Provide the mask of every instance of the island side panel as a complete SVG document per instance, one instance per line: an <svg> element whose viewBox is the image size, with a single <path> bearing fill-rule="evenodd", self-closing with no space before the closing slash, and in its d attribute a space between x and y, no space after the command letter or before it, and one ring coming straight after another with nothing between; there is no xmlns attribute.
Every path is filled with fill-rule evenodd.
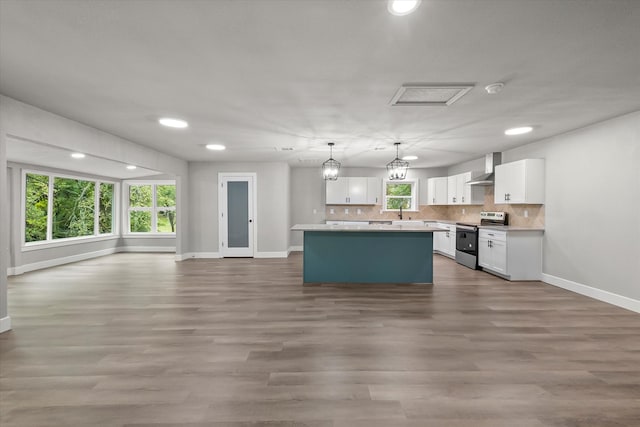
<svg viewBox="0 0 640 427"><path fill-rule="evenodd" d="M303 276L304 283L433 283L433 233L425 232L352 232L304 231Z"/></svg>

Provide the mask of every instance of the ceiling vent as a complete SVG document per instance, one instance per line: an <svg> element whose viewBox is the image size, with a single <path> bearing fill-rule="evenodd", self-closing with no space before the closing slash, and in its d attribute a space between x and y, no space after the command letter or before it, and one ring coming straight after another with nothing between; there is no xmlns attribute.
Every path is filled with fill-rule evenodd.
<svg viewBox="0 0 640 427"><path fill-rule="evenodd" d="M458 100L473 88L474 84L404 84L398 90L391 101L391 106L449 106Z"/></svg>

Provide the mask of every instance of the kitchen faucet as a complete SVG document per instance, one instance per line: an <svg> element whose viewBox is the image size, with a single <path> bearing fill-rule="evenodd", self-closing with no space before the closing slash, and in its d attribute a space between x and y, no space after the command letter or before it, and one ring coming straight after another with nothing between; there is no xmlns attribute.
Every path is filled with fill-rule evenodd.
<svg viewBox="0 0 640 427"><path fill-rule="evenodd" d="M400 220L402 220L403 219L402 206L401 204L399 210L399 215L398 215Z"/></svg>

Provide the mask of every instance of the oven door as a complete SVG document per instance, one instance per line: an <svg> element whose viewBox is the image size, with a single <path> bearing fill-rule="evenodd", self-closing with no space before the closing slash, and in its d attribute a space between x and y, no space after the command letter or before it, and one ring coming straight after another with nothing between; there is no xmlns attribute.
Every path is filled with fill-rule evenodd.
<svg viewBox="0 0 640 427"><path fill-rule="evenodd" d="M456 229L456 250L472 255L477 256L478 232L476 228L462 226L458 225Z"/></svg>

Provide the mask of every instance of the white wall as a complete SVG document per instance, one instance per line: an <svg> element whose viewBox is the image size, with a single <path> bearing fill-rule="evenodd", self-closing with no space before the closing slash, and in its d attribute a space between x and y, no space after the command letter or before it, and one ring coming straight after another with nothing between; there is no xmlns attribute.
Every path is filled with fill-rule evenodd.
<svg viewBox="0 0 640 427"><path fill-rule="evenodd" d="M7 297L7 271L9 259L9 210L7 169L6 164L6 135L1 131L3 118L0 114L0 333L10 329L10 322L8 314Z"/></svg>
<svg viewBox="0 0 640 427"><path fill-rule="evenodd" d="M257 174L257 218L256 222L257 234L257 255L269 253L278 253L285 256L289 246L290 190L289 186L290 170L287 163L275 162L219 163L213 162L189 162L189 193L190 197L189 210L189 253L197 254L218 254L218 172L244 172Z"/></svg>
<svg viewBox="0 0 640 427"><path fill-rule="evenodd" d="M640 111L504 152L503 163L526 158L544 158L546 171L544 256L543 269L545 274L640 301Z"/></svg>
<svg viewBox="0 0 640 427"><path fill-rule="evenodd" d="M640 312L640 111L503 152L502 162L506 163L526 158L545 158L545 230L543 242L543 281L635 310ZM467 171L484 169L484 157L449 167L447 173L451 175Z"/></svg>
<svg viewBox="0 0 640 427"><path fill-rule="evenodd" d="M290 226L297 224L304 224L325 223L325 182L321 175L320 168L292 168L291 173L291 217ZM299 250L303 243L303 232L290 232L291 247L292 246Z"/></svg>

